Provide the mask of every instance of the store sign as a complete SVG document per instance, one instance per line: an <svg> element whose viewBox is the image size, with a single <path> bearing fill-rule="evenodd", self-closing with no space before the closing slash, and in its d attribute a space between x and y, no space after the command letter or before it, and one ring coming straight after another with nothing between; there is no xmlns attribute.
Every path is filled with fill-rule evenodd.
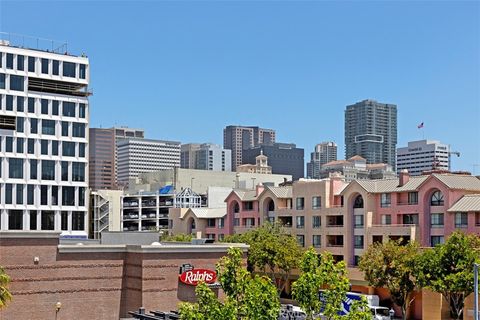
<svg viewBox="0 0 480 320"><path fill-rule="evenodd" d="M214 283L216 279L216 272L211 270L205 269L193 269L184 272L179 275L179 277L180 281L188 285L192 285L195 286L199 283L198 282L202 281L208 284Z"/></svg>

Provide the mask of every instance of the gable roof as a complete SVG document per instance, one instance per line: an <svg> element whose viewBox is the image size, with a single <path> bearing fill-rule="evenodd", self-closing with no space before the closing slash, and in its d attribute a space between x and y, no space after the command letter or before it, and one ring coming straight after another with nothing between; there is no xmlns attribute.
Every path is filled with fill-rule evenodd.
<svg viewBox="0 0 480 320"><path fill-rule="evenodd" d="M256 192L256 190L238 189L234 189L233 192L239 197L241 201L253 201L257 199Z"/></svg>
<svg viewBox="0 0 480 320"><path fill-rule="evenodd" d="M213 218L221 218L225 216L227 212L226 213L226 208L189 208L186 210L181 212L181 218L183 219L188 212L190 212L198 218L206 218L204 219Z"/></svg>
<svg viewBox="0 0 480 320"><path fill-rule="evenodd" d="M474 176L469 175L449 174L432 174L432 176L436 178L446 185L448 188L452 189L461 190L465 190L480 191L480 179Z"/></svg>
<svg viewBox="0 0 480 320"><path fill-rule="evenodd" d="M292 186L277 187L273 187L267 186L266 189L268 188L277 198L292 198Z"/></svg>
<svg viewBox="0 0 480 320"><path fill-rule="evenodd" d="M447 210L449 212L471 212L475 211L480 212L480 194L468 194L470 195L465 195L456 202L452 207Z"/></svg>

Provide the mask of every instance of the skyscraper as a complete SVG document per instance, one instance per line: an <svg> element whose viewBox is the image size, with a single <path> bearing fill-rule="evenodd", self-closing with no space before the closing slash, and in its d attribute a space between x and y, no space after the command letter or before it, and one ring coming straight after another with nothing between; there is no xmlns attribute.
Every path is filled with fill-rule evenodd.
<svg viewBox="0 0 480 320"><path fill-rule="evenodd" d="M337 144L333 142L323 142L316 145L314 150L311 154L311 160L307 164L307 177L315 179L319 179L320 175L321 166L331 161L337 160Z"/></svg>
<svg viewBox="0 0 480 320"><path fill-rule="evenodd" d="M205 170L218 171L231 171L231 150L223 149L220 145L209 143L197 144L199 143L181 144L181 155L180 166L181 168Z"/></svg>
<svg viewBox="0 0 480 320"><path fill-rule="evenodd" d="M410 175L420 175L423 171L427 171L435 169L440 170L450 170L450 146L440 143L440 141L430 140L421 140L419 141L414 141L408 142L408 147L402 147L397 149L397 171L399 172L404 169L407 169Z"/></svg>
<svg viewBox="0 0 480 320"><path fill-rule="evenodd" d="M347 106L345 112L345 150L346 158L350 158L356 155L359 155L367 160L367 163L386 163L391 165L395 171L396 165L396 156L395 158L397 139L397 106L393 104L388 104L380 103L374 100L364 100L355 104Z"/></svg>
<svg viewBox="0 0 480 320"><path fill-rule="evenodd" d="M271 144L275 143L275 130L248 126L237 126L229 125L224 130L224 148L232 150L231 160L232 162L232 170L235 171L237 166L242 164L242 154L243 150L265 144Z"/></svg>
<svg viewBox="0 0 480 320"><path fill-rule="evenodd" d="M90 73L88 57L71 55L64 51L44 51L37 49L28 49L0 40L0 212L1 218L0 230L52 230L60 232L64 235L84 237L88 236L88 222L86 192L88 185L88 133L89 119L88 88Z"/></svg>

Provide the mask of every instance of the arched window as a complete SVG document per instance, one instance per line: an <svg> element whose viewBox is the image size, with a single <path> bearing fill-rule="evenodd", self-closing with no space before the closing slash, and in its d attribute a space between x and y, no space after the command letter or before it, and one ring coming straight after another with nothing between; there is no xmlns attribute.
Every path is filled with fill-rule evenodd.
<svg viewBox="0 0 480 320"><path fill-rule="evenodd" d="M196 228L195 219L192 219L191 224L191 230L197 229Z"/></svg>
<svg viewBox="0 0 480 320"><path fill-rule="evenodd" d="M240 210L240 208L238 202L235 202L233 210L234 210L234 213L238 213Z"/></svg>
<svg viewBox="0 0 480 320"><path fill-rule="evenodd" d="M355 199L354 203L353 208L364 208L363 197L360 195L358 195Z"/></svg>
<svg viewBox="0 0 480 320"><path fill-rule="evenodd" d="M268 207L268 211L270 212L275 210L275 204L273 200L269 200Z"/></svg>
<svg viewBox="0 0 480 320"><path fill-rule="evenodd" d="M431 206L443 206L444 204L444 197L442 192L437 190L437 191L434 192L431 197L431 201L430 202Z"/></svg>

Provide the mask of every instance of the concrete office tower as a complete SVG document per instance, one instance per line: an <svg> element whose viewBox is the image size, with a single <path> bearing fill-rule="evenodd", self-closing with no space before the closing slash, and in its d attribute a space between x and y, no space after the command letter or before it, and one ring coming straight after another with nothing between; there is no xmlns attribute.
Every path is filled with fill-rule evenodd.
<svg viewBox="0 0 480 320"><path fill-rule="evenodd" d="M128 186L129 179L135 178L141 173L173 168L180 166L180 142L145 139L130 138L119 141L117 145L118 151L118 182L120 187Z"/></svg>
<svg viewBox="0 0 480 320"><path fill-rule="evenodd" d="M388 104L380 103L374 100L364 100L353 105L347 106L345 112L345 149L346 153L345 158L349 158L358 155L366 159L368 164L377 163L388 163L395 171L396 165L396 157L395 157L397 138L397 106L393 104Z"/></svg>
<svg viewBox="0 0 480 320"><path fill-rule="evenodd" d="M180 168L218 171L231 171L231 150L224 149L219 145L208 143L200 144L192 143L190 144L185 144L181 146L181 155Z"/></svg>
<svg viewBox="0 0 480 320"><path fill-rule="evenodd" d="M407 169L410 175L421 175L423 171L436 170L449 170L450 168L449 154L450 150L450 146L435 140L422 140L418 141L414 141L408 142L408 147L402 147L397 149L397 171L399 172L404 169Z"/></svg>
<svg viewBox="0 0 480 320"><path fill-rule="evenodd" d="M295 144L281 143L276 143L268 145L263 145L243 150L243 163L248 164L256 163L256 157L263 153L268 159L268 165L271 166L273 174L286 174L292 176L293 180L297 180L304 177L304 149L300 148L297 148Z"/></svg>
<svg viewBox="0 0 480 320"><path fill-rule="evenodd" d="M331 161L337 160L337 144L333 142L323 142L316 145L314 150L311 154L311 161L307 163L307 177L315 179L319 179L320 175L321 166Z"/></svg>
<svg viewBox="0 0 480 320"><path fill-rule="evenodd" d="M275 143L275 130L256 127L242 126L237 126L229 125L224 130L224 148L232 150L232 170L235 171L237 166L243 163L242 153L244 149L255 147L264 144L271 144Z"/></svg>
<svg viewBox="0 0 480 320"><path fill-rule="evenodd" d="M64 51L60 52L44 51L16 46L0 39L0 200L1 230L53 230L69 236L88 237L88 223L86 191L88 184L88 128L89 124L88 89L90 71L88 58L71 55Z"/></svg>
<svg viewBox="0 0 480 320"><path fill-rule="evenodd" d="M117 144L122 141L128 138L136 138L140 139L144 138L144 130L125 127L113 127L108 129L98 128L91 128L89 136L90 143L89 148L90 165L89 168L89 182L90 188L94 190L107 189L116 189L118 186L118 173Z"/></svg>

